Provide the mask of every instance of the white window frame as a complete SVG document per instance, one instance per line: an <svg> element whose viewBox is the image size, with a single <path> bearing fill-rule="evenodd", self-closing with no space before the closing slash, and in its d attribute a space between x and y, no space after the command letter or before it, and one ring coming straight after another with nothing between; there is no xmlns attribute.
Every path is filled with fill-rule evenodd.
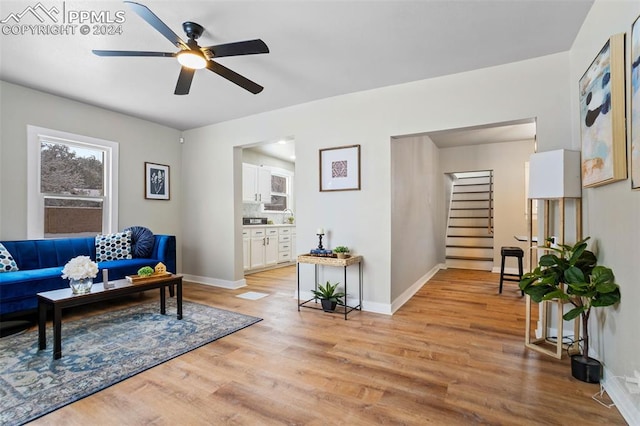
<svg viewBox="0 0 640 426"><path fill-rule="evenodd" d="M105 152L103 167L104 173L102 233L114 233L118 228L118 168L119 146L117 142L40 127L28 125L27 132L27 239L44 239L44 216L45 212L44 205L45 195L41 191L41 142L63 143L71 146L99 149Z"/></svg>
<svg viewBox="0 0 640 426"><path fill-rule="evenodd" d="M272 175L275 175L287 178L287 193L285 194L287 199L287 208L293 211L293 183L294 173L288 170L269 166L263 166L270 170ZM263 212L268 213L283 213L279 210L268 210L263 208ZM276 195L281 195L277 193Z"/></svg>

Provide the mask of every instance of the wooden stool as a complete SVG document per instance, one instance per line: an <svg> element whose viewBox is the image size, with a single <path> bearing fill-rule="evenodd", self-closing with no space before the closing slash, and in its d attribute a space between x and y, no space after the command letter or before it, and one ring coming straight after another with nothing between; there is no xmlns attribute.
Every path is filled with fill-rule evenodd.
<svg viewBox="0 0 640 426"><path fill-rule="evenodd" d="M513 281L518 282L522 279L523 271L523 262L524 252L521 248L517 247L501 247L501 268L500 279L499 292L501 295L503 286L503 281ZM519 274L504 273L506 257L517 257L518 262ZM524 295L524 294L521 290L521 294Z"/></svg>

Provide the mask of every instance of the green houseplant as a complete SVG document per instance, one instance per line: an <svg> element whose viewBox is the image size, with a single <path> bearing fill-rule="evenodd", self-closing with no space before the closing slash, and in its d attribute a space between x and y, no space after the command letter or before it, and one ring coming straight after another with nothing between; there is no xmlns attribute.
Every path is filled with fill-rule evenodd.
<svg viewBox="0 0 640 426"><path fill-rule="evenodd" d="M324 312L333 312L335 309L338 303L343 304L342 298L346 295L344 292L338 292L337 289L339 283L331 284L328 280L326 285L318 284L316 289L311 291L317 299L320 299Z"/></svg>
<svg viewBox="0 0 640 426"><path fill-rule="evenodd" d="M520 289L538 303L542 301L558 299L572 304L573 308L563 315L564 320L569 321L581 316L582 332L582 354L572 356L572 375L579 380L595 383L599 382L601 375L601 366L600 362L588 356L589 350L589 333L588 324L592 308L610 306L619 302L621 298L619 286L614 282L614 275L611 269L597 264L597 259L593 252L587 250L588 237L572 245L560 245L556 247L540 247L551 252L540 257L538 266L531 272L524 274L519 284Z"/></svg>
<svg viewBox="0 0 640 426"><path fill-rule="evenodd" d="M343 259L347 257L348 257L349 250L348 247L344 246L338 246L333 249L333 252L337 254L337 257Z"/></svg>

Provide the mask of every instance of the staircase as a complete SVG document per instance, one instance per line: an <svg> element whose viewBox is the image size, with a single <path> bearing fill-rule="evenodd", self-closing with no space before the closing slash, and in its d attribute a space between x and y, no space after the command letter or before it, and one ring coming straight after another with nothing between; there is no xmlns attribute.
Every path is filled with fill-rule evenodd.
<svg viewBox="0 0 640 426"><path fill-rule="evenodd" d="M446 242L446 267L451 268L471 269L491 271L493 267L493 182L492 171L477 171L475 172L466 172L454 173L455 179L452 189L451 201L449 211Z"/></svg>

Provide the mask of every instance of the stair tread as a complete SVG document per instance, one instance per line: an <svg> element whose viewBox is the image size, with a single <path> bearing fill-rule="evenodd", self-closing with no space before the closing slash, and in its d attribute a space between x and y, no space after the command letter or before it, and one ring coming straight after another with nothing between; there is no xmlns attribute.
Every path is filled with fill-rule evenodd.
<svg viewBox="0 0 640 426"><path fill-rule="evenodd" d="M486 228L489 226L485 225L450 225L447 227L452 228L468 228L477 229Z"/></svg>
<svg viewBox="0 0 640 426"><path fill-rule="evenodd" d="M469 245L446 245L446 248L461 248L480 249L494 249L494 247L492 246L487 246Z"/></svg>
<svg viewBox="0 0 640 426"><path fill-rule="evenodd" d="M464 256L446 256L446 259L464 260L483 261L493 261L493 258L482 257Z"/></svg>
<svg viewBox="0 0 640 426"><path fill-rule="evenodd" d="M447 235L447 238L493 238L493 235Z"/></svg>
<svg viewBox="0 0 640 426"><path fill-rule="evenodd" d="M453 208L453 207L449 210L488 210L488 208L461 208L463 207ZM491 209L493 210L493 206Z"/></svg>
<svg viewBox="0 0 640 426"><path fill-rule="evenodd" d="M487 194L492 192L490 191L467 191L455 192L456 191L452 192L452 195L461 194Z"/></svg>

